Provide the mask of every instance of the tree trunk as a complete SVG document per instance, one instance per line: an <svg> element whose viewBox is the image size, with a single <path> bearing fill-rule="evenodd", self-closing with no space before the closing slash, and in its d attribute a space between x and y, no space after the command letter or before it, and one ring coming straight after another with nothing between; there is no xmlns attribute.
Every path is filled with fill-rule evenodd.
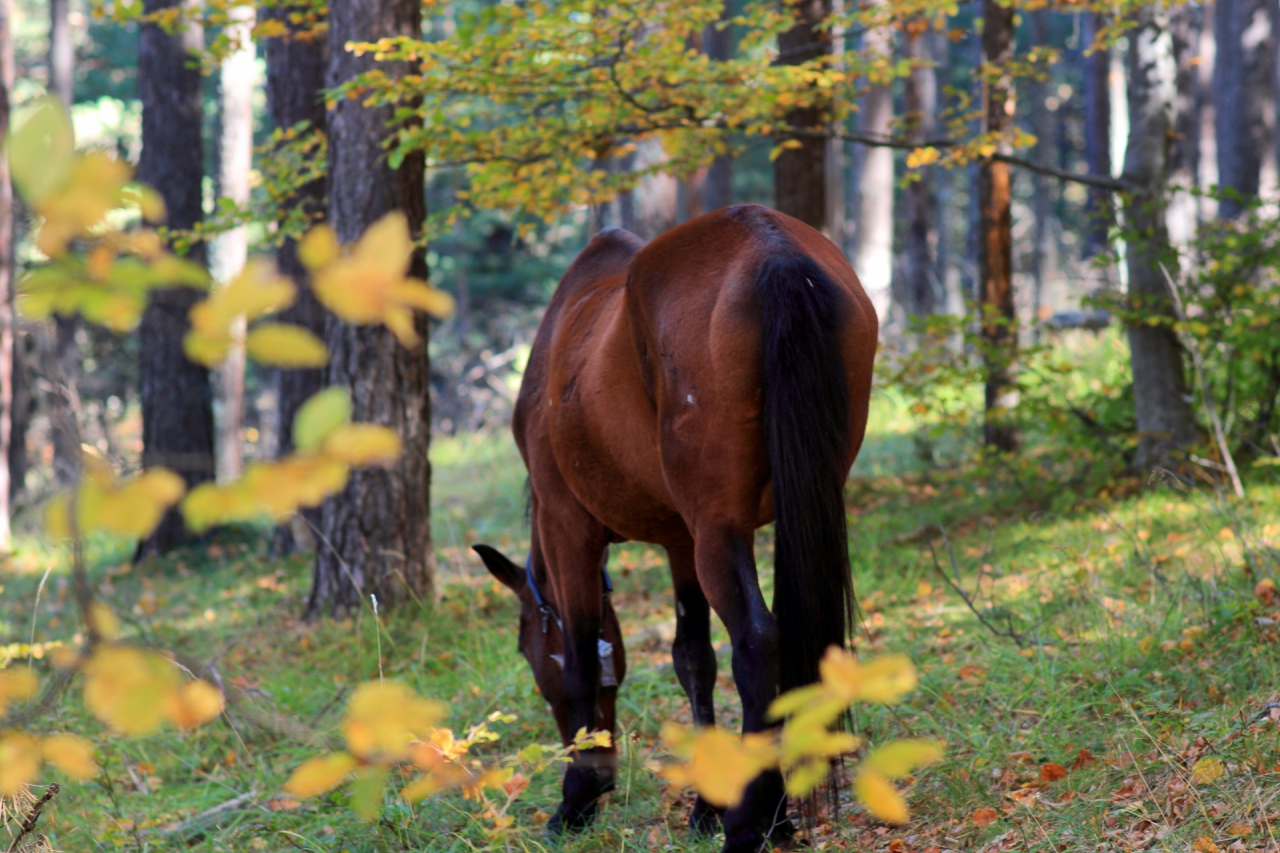
<svg viewBox="0 0 1280 853"><path fill-rule="evenodd" d="M1032 309L1035 339L1039 340L1040 320L1047 318L1053 309L1046 303L1045 289L1047 277L1052 267L1051 244L1054 193L1057 187L1056 182L1051 185L1047 175L1032 173L1032 185L1033 237L1031 267L1033 292ZM1038 164L1050 165L1053 161L1053 115L1046 103L1049 93L1048 81L1033 79L1028 86L1028 101L1032 132L1037 140L1031 155ZM1049 11L1046 7L1030 11L1032 41L1035 46L1046 47L1050 46Z"/></svg>
<svg viewBox="0 0 1280 853"><path fill-rule="evenodd" d="M1216 51L1213 83L1214 93L1219 181L1222 188L1234 190L1238 197L1221 199L1218 214L1224 218L1235 218L1249 201L1257 196L1264 153L1273 147L1274 122L1271 113L1272 89L1277 43L1270 6L1275 0L1217 0L1215 25Z"/></svg>
<svg viewBox="0 0 1280 853"><path fill-rule="evenodd" d="M890 306L893 275L893 232L895 187L894 176L894 152L889 147L862 147L855 194L857 213L854 267L880 318L882 331L887 323ZM862 99L860 129L867 133L886 135L890 133L893 119L893 97L889 86L871 85ZM863 53L892 57L894 35L888 27L868 30L863 37Z"/></svg>
<svg viewBox="0 0 1280 853"><path fill-rule="evenodd" d="M1090 174L1108 176L1112 174L1111 149L1110 48L1098 48L1084 57L1083 82L1085 160ZM1082 244L1082 257L1087 260L1107 251L1109 247L1108 232L1114 222L1112 193L1108 190L1092 187L1087 190L1086 213L1087 221L1084 229ZM1081 40L1086 50L1095 46L1096 33L1106 24L1102 13L1086 11L1081 14L1082 26Z"/></svg>
<svg viewBox="0 0 1280 853"><path fill-rule="evenodd" d="M203 167L201 77L198 67L192 67L191 50L200 48L201 31L193 26L168 34L157 24L149 23L141 26L138 42L138 82L142 109L142 150L137 173L138 180L156 189L164 198L170 228L189 229L202 219ZM143 467L163 465L181 474L190 488L214 475L214 436L209 370L186 359L181 341L188 328L188 311L203 295L192 288L168 288L153 292L140 327L140 392L143 420ZM140 545L139 557L161 554L190 539L180 514L174 509L167 514L150 539ZM149 15L174 6L176 0L146 0L144 9ZM203 251L198 245L192 252L196 261L203 261Z"/></svg>
<svg viewBox="0 0 1280 853"><path fill-rule="evenodd" d="M712 211L733 203L733 156L724 154L715 158L708 169L702 186L703 196L702 208L706 211ZM732 34L729 27L708 26L703 35L703 43L706 54L712 61L724 61L732 58ZM725 2L721 13L722 21L728 19L732 11L729 3Z"/></svg>
<svg viewBox="0 0 1280 853"><path fill-rule="evenodd" d="M242 207L248 204L250 192L249 180L252 164L253 118L252 100L256 75L255 48L252 38L255 10L250 6L236 6L228 12L231 19L224 32L240 46L224 60L221 70L221 135L219 149L219 193ZM246 357L243 345L233 345L225 361L214 371L220 412L217 441L217 475L220 482L236 480L243 470L243 452L244 386ZM243 225L219 235L212 244L211 271L217 286L224 286L243 269L248 253L248 228ZM243 332L244 321L236 323Z"/></svg>
<svg viewBox="0 0 1280 853"><path fill-rule="evenodd" d="M823 231L827 231L827 142L823 137L792 137L798 147L784 149L774 162L775 208ZM787 4L798 23L779 37L779 64L801 64L829 52L831 35L820 27L829 10L829 3L824 0L801 0ZM823 130L828 117L822 109L800 109L790 113L787 118L792 127L810 130Z"/></svg>
<svg viewBox="0 0 1280 853"><path fill-rule="evenodd" d="M1167 9L1154 4L1140 9L1137 28L1129 34L1128 68L1129 136L1124 173L1125 179L1141 189L1131 192L1125 208L1126 227L1136 235L1127 248L1130 300L1149 313L1171 318L1174 312L1168 283L1159 263L1167 246L1163 204L1169 164L1170 131L1178 122L1174 114L1177 72ZM1181 348L1171 325L1138 323L1128 327L1139 444L1134 463L1141 472L1176 464L1176 453L1196 441L1196 429L1189 401Z"/></svg>
<svg viewBox="0 0 1280 853"><path fill-rule="evenodd" d="M1198 53L1201 61L1198 67L1198 93L1197 110L1199 117L1198 135L1199 147L1196 178L1199 189L1206 192L1218 184L1218 163L1216 129L1217 124L1215 96L1213 82L1216 59L1216 4L1208 0L1201 6L1201 24L1198 42ZM1205 194L1199 200L1197 208L1197 222L1202 223L1217 216L1217 201Z"/></svg>
<svg viewBox="0 0 1280 853"><path fill-rule="evenodd" d="M323 39L294 37L298 27L288 24L289 7L273 7L263 11L286 21L287 35L267 40L265 47L266 56L268 109L274 128L283 129L305 122L309 129L324 130L326 117L322 94L325 83L328 43ZM324 388L325 380L324 369L274 370L277 395L277 455L283 458L294 451L293 424L297 411L305 400ZM325 312L308 285L307 270L298 259L296 240L286 239L277 252L277 264L281 272L291 278L299 288L297 302L279 315L281 321L299 325L322 337L325 333ZM326 213L327 191L325 179L319 179L300 188L295 198L295 205L318 219ZM280 525L273 536L272 551L277 554L291 553L303 544L290 526ZM318 529L320 521L320 510L302 510L302 517Z"/></svg>
<svg viewBox="0 0 1280 853"><path fill-rule="evenodd" d="M922 318L936 312L938 301L935 289L936 199L934 184L935 167L927 165L917 169L918 178L908 185L904 193L908 225L905 250L904 279L905 311L909 316ZM914 69L905 82L903 99L911 140L920 145L937 134L937 68L931 65L925 65ZM908 33L904 49L909 59L925 63L933 61L930 31Z"/></svg>
<svg viewBox="0 0 1280 853"><path fill-rule="evenodd" d="M1009 423L1010 412L1018 406L1018 392L1015 385L1017 350L1017 321L1012 280L1011 193L1011 172L1008 163L986 160L979 169L979 208L978 279L985 372L985 404L984 443L989 447L1009 452L1017 448L1018 440L1016 429ZM985 64L1000 73L987 84L985 116L988 132L1003 133L1011 125L1014 100L1012 76L1007 69L1014 54L1013 8L1001 6L996 0L983 0L984 24L982 38Z"/></svg>
<svg viewBox="0 0 1280 853"><path fill-rule="evenodd" d="M1198 223L1197 200L1192 191L1196 188L1199 153L1200 120L1198 106L1199 79L1196 64L1201 13L1189 4L1180 4L1170 8L1170 32L1176 71L1174 103L1172 113L1175 124L1170 143L1167 171L1169 190L1167 198L1166 223L1171 244L1181 249L1189 249Z"/></svg>
<svg viewBox="0 0 1280 853"><path fill-rule="evenodd" d="M323 504L314 578L308 608L312 616L360 607L372 593L386 606L410 597L425 602L434 591L429 510L430 468L428 458L430 431L429 362L426 346L427 318L418 314L416 328L425 341L412 349L404 348L385 327L353 327L330 316L325 333L332 360L327 373L328 384L350 389L355 420L379 423L399 431L405 453L395 467L355 470L346 489ZM358 239L367 227L392 209L404 210L415 236L419 235L425 218L425 160L421 154L407 158L397 171L389 166L383 144L390 133L391 108L368 108L358 99L340 99L328 115L330 158L329 216L340 240L349 244ZM344 45L399 36L421 37L421 5L415 0L373 0L363 4L339 3L330 5L327 87L334 87L375 66L373 55L355 56ZM415 252L410 273L424 279L427 273L424 253ZM391 78L403 76L409 69L392 63L377 63Z"/></svg>
<svg viewBox="0 0 1280 853"><path fill-rule="evenodd" d="M51 424L54 454L54 474L57 481L65 485L76 481L80 463L79 428L74 421L79 410L78 389L79 361L75 338L78 321L76 317L55 316L51 353L47 345L42 346L41 358L57 360L58 369L49 372L49 378L61 374L46 398L46 406ZM49 0L49 91L70 110L74 102L74 52L69 17L69 0Z"/></svg>
<svg viewBox="0 0 1280 853"><path fill-rule="evenodd" d="M13 301L15 265L14 250L14 199L8 157L0 153L0 551L8 552L11 544L10 511L10 473L9 462L13 415L14 305ZM8 140L11 117L11 95L15 80L13 32L14 18L12 0L0 0L0 139Z"/></svg>

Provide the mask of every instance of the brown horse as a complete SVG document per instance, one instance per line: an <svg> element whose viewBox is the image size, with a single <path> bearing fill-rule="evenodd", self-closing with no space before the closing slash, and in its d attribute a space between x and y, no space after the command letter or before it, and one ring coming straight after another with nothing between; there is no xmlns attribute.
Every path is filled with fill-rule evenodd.
<svg viewBox="0 0 1280 853"><path fill-rule="evenodd" d="M610 228L596 236L566 272L546 311L532 350L513 418L514 435L530 476L532 547L523 570L486 545L475 546L489 570L522 599L520 647L567 743L580 728L614 730L617 686L625 674L623 645L604 570L608 544L632 539L662 545L669 555L678 623L672 659L698 725L712 725L716 666L709 607L720 616L731 638L733 675L742 701L745 732L768 728L767 706L779 692L817 680L819 658L829 645L845 643L854 611L842 487L865 430L877 333L877 317L847 260L825 236L796 220L756 204L719 209L676 228L647 244L628 232ZM789 831L782 778L774 771L751 782L740 805L723 814L727 851L751 851ZM595 815L597 799L614 784L616 754L610 749L580 755L565 772L562 803L550 825L552 832L582 827ZM753 551L754 530L776 520L775 591L772 612L761 594ZM695 830L713 831L721 815L699 797L690 821Z"/></svg>

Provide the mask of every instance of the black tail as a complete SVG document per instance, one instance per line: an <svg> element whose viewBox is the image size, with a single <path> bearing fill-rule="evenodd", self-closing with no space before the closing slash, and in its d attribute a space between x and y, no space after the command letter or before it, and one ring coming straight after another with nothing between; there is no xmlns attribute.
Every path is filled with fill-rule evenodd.
<svg viewBox="0 0 1280 853"><path fill-rule="evenodd" d="M838 334L849 300L812 259L792 250L764 260L753 283L762 313L763 426L771 472L776 529L774 615L779 628L780 686L783 691L817 681L819 661L828 646L845 644L853 622L855 603L849 561L843 491L849 436L850 405Z"/></svg>

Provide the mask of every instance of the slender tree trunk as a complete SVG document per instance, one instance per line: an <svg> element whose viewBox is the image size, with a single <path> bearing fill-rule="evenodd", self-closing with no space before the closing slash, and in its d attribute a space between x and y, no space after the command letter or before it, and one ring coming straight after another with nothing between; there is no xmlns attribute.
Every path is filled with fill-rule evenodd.
<svg viewBox="0 0 1280 853"><path fill-rule="evenodd" d="M1201 61L1198 67L1198 106L1199 121L1198 136L1199 142L1198 163L1196 177L1199 189L1206 192L1218 184L1218 160L1216 131L1217 121L1216 117L1217 107L1213 82L1216 60L1216 4L1209 0L1201 8L1201 25L1198 43L1198 53ZM1197 208L1197 222L1202 223L1217 216L1217 201L1206 195L1200 198Z"/></svg>
<svg viewBox="0 0 1280 853"><path fill-rule="evenodd" d="M8 552L11 544L10 527L10 474L9 461L13 419L14 289L15 260L14 255L14 197L7 154L0 153L0 551ZM8 139L11 117L11 95L15 79L12 0L0 0L0 139Z"/></svg>
<svg viewBox="0 0 1280 853"><path fill-rule="evenodd" d="M248 204L250 191L249 180L252 165L253 115L252 99L255 85L255 48L252 38L255 10L249 6L236 6L229 11L231 21L224 32L240 46L224 60L221 70L221 136L219 150L219 193L241 206ZM243 468L244 387L246 358L243 346L235 344L215 374L220 413L217 441L217 477L226 483L239 477ZM248 253L248 228L241 226L219 235L212 245L211 272L217 285L224 286L243 269ZM244 320L236 323L243 330Z"/></svg>
<svg viewBox="0 0 1280 853"><path fill-rule="evenodd" d="M987 160L979 168L979 206L980 228L978 255L981 321L986 376L984 444L1003 451L1013 451L1018 445L1017 431L1007 420L1018 404L1018 392L1015 385L1018 338L1012 274L1011 204L1012 200L1011 173L1008 163ZM985 64L993 69L1007 69L1014 53L1013 8L1001 6L996 0L984 0L983 50ZM1014 100L1012 75L1006 70L987 85L985 112L988 132L1003 133L1011 126Z"/></svg>
<svg viewBox="0 0 1280 853"><path fill-rule="evenodd" d="M149 301L140 327L140 392L143 420L143 466L165 466L181 474L190 487L214 476L214 435L209 370L186 359L181 341L188 328L188 311L203 296L198 290L182 287L156 290ZM165 202L169 227L186 230L201 220L203 167L201 77L198 67L193 67L191 51L200 47L202 34L194 25L168 35L159 25L148 23L141 26L138 43L138 81L142 106L142 150L137 173L138 180L158 190ZM165 552L189 539L181 514L170 510L150 539L140 545L139 557ZM174 0L146 0L144 9L149 15L174 6ZM197 262L205 259L199 247L192 250Z"/></svg>
<svg viewBox="0 0 1280 853"><path fill-rule="evenodd" d="M75 338L78 321L76 317L55 316L52 352L43 352L41 357L57 360L60 380L48 395L46 406L52 428L55 478L64 485L76 480L80 460L79 430L74 421L80 408L78 397L79 361ZM69 0L49 0L50 29L49 34L49 90L69 111L74 102L74 52L69 17Z"/></svg>
<svg viewBox="0 0 1280 853"><path fill-rule="evenodd" d="M404 443L403 457L393 468L356 470L342 493L324 502L309 611L312 616L359 607L374 593L384 606L411 598L428 601L434 588L429 514L430 467L428 460L430 429L429 365L425 339L429 330L426 318L419 314L416 328L425 341L412 349L405 348L383 327L352 327L330 316L325 333L332 359L327 374L328 383L351 391L354 420L379 423L397 429ZM391 108L368 108L358 99L340 99L329 114L329 218L341 242L352 243L374 222L392 209L404 210L416 237L425 221L425 159L420 155L408 157L398 170L391 169L383 145L390 133ZM330 5L327 86L332 88L375 66L373 55L355 56L345 45L398 36L421 37L421 7L417 0L371 0L363 4L337 3ZM415 252L410 272L425 279L427 273L424 253ZM403 76L409 69L390 63L378 63L390 77Z"/></svg>
<svg viewBox="0 0 1280 853"><path fill-rule="evenodd" d="M880 318L882 330L886 324L890 307L893 276L893 234L895 186L894 177L894 151L886 147L864 147L861 152L856 191L857 214L854 267ZM889 86L871 85L863 97L860 112L860 129L864 132L884 135L890 133L893 119L893 96ZM893 52L893 32L887 28L875 28L864 33L863 52L889 58Z"/></svg>
<svg viewBox="0 0 1280 853"><path fill-rule="evenodd" d="M1102 13L1087 11L1081 14L1082 26L1081 40L1086 50L1093 49L1084 58L1082 94L1084 105L1084 130L1085 158L1089 173L1108 176L1112 174L1111 149L1110 48L1096 48L1096 35L1105 22ZM1106 189L1088 188L1086 200L1086 223L1082 239L1083 258L1087 260L1107 251L1109 247L1108 233L1114 221L1112 194ZM1103 286L1111 284L1109 275Z"/></svg>
<svg viewBox="0 0 1280 853"><path fill-rule="evenodd" d="M723 154L715 158L708 170L703 186L705 210L712 211L733 203L733 157L727 154ZM708 26L704 32L703 39L706 54L712 61L725 61L732 58L733 50L732 32L729 27ZM731 5L727 1L722 8L721 17L722 22L728 20L732 13Z"/></svg>
<svg viewBox="0 0 1280 853"><path fill-rule="evenodd" d="M1237 198L1224 198L1219 205L1219 216L1233 219L1258 192L1264 153L1274 146L1274 123L1271 119L1272 86L1276 59L1277 42L1270 5L1275 0L1217 0L1215 30L1217 45L1213 78L1219 179L1221 186L1235 191Z"/></svg>
<svg viewBox="0 0 1280 853"><path fill-rule="evenodd" d="M1033 291L1032 310L1035 340L1039 340L1040 322L1053 311L1046 303L1045 290L1046 280L1051 268L1053 204L1056 183L1052 185L1046 175L1035 173L1032 177L1033 240L1031 265ZM1028 85L1028 101L1031 129L1037 140L1031 155L1036 162L1047 165L1053 163L1054 116L1046 104L1049 93L1048 82L1036 79ZM1049 20L1050 11L1046 8L1038 8L1029 13L1033 45L1047 47L1050 43Z"/></svg>
<svg viewBox="0 0 1280 853"><path fill-rule="evenodd" d="M937 237L935 224L936 218L935 170L932 165L918 168L918 178L908 185L904 193L908 226L906 240L904 286L905 302L904 309L909 316L922 318L936 312L938 301L934 284L934 260ZM914 142L920 145L937 134L937 68L931 65L923 65L914 69L905 82L903 99L910 134ZM909 59L924 63L932 62L930 31L909 31L904 44L904 52Z"/></svg>
<svg viewBox="0 0 1280 853"><path fill-rule="evenodd" d="M1170 241L1176 248L1185 249L1190 246L1197 226L1197 201L1194 193L1199 154L1198 71L1194 61L1198 44L1200 12L1190 4L1171 6L1169 23L1173 54L1176 67L1175 92L1172 113L1175 122L1169 148L1166 224Z"/></svg>
<svg viewBox="0 0 1280 853"><path fill-rule="evenodd" d="M263 11L284 21L288 31L286 35L268 40L265 45L268 107L273 126L283 130L305 122L307 130L324 131L326 118L323 97L327 59L327 41L322 38L297 38L297 27L288 23L289 7L273 7ZM277 456L285 457L294 451L293 425L296 414L303 402L324 387L325 377L323 369L274 370L277 395ZM308 285L307 271L298 259L296 239L286 239L277 252L277 264L281 272L291 278L299 288L297 302L280 315L280 320L304 327L322 338L325 333L325 312ZM295 198L295 205L317 219L325 217L327 201L326 180L319 179L300 188ZM280 525L273 538L273 553L284 554L295 550L312 537L298 537L290 526ZM320 510L305 510L301 513L308 523L319 528Z"/></svg>
<svg viewBox="0 0 1280 853"><path fill-rule="evenodd" d="M774 162L775 206L778 210L794 217L820 230L827 230L827 143L825 139L812 137L794 137L799 146L783 150ZM828 0L801 0L787 4L798 22L779 38L779 64L802 64L830 51L830 33L820 28L830 9ZM822 109L802 109L793 111L787 118L793 127L816 130L825 128L828 117Z"/></svg>
<svg viewBox="0 0 1280 853"><path fill-rule="evenodd" d="M1168 282L1159 266L1167 246L1163 205L1169 166L1170 131L1178 124L1175 109L1177 71L1167 9L1153 4L1140 9L1137 28L1129 34L1128 69L1129 138L1123 176L1140 189L1130 194L1125 210L1126 226L1138 236L1128 244L1129 300L1147 312L1171 318L1174 312ZM1143 471L1175 465L1177 452L1196 441L1196 429L1189 400L1181 347L1171 326L1140 323L1128 327L1139 443L1134 465Z"/></svg>

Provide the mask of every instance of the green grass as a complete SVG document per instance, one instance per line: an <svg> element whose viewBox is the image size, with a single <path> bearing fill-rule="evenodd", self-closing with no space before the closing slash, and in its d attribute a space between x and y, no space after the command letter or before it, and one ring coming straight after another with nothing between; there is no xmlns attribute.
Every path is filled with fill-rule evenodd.
<svg viewBox="0 0 1280 853"><path fill-rule="evenodd" d="M948 757L906 784L914 821L901 829L880 826L847 800L836 813L821 805L811 836L818 849L938 850L1275 849L1280 744L1270 704L1280 699L1280 613L1254 596L1254 584L1280 569L1280 484L1261 473L1249 483L1248 500L1226 502L1215 493L1120 482L1101 495L1074 495L1023 470L1008 478L975 478L967 468L922 471L914 460L911 426L883 400L848 491L856 582L864 612L858 652L906 651L920 668L921 687L900 707L857 711L854 727L872 743L906 735L945 740ZM338 793L292 807L278 795L292 767L324 748L269 733L236 711L195 732L128 740L104 736L73 692L37 731L71 730L93 738L104 770L94 781L65 784L44 829L61 850L339 851L470 850L487 844L476 804L451 794L412 808L388 798L377 822L359 822ZM217 665L219 673L264 706L314 727L334 741L343 701L355 683L379 676L377 629L370 613L307 625L299 617L310 579L307 559L268 560L260 531L244 530L149 565L130 567L122 542L91 541L88 555L103 598L127 621L126 633ZM515 600L485 574L466 546L484 540L519 558L526 547L522 466L508 436L438 442L433 455L440 599L383 616L382 671L451 706L448 724L461 729L498 709L518 715L480 755L492 757L556 735L517 648ZM669 669L670 583L660 551L630 543L613 549L615 600L628 637L629 673L620 698L622 778L595 828L564 843L564 850L715 850L715 841L692 842L683 828L691 797L666 788L650 768L664 757L656 733L666 719L689 719L685 701ZM25 667L38 585L49 569L35 621L36 670L48 675L49 642L72 643L76 629L64 559L30 538L0 572L0 658ZM518 803L513 848L549 849L540 826L559 798L553 770L536 779ZM721 724L736 724L737 700L723 662L717 698ZM1222 759L1226 773L1196 784L1189 768L1205 756ZM1041 765L1052 762L1070 769L1065 779L1040 783ZM953 560L959 585L990 629L943 578ZM769 535L763 532L758 549L768 586ZM234 800L238 805L193 825L192 817Z"/></svg>

